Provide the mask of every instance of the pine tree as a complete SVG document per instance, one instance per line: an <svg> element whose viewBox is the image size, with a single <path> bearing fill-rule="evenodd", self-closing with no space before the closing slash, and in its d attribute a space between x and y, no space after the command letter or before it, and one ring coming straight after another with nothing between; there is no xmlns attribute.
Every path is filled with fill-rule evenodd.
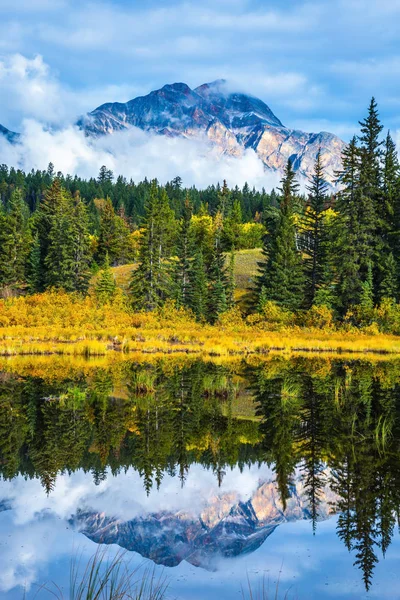
<svg viewBox="0 0 400 600"><path fill-rule="evenodd" d="M386 237L385 252L380 262L380 281L379 298L385 297L385 294L389 294L387 297L397 298L400 290L400 167L395 143L388 132L385 143L384 153L383 186L384 209L386 228L385 233ZM392 278L395 272L396 282L395 286Z"/></svg>
<svg viewBox="0 0 400 600"><path fill-rule="evenodd" d="M374 208L378 211L380 207L381 199L380 186L381 188L381 168L380 161L382 154L382 143L379 139L383 126L380 121L375 98L372 98L368 109L368 116L363 120L359 122L361 129L361 135L359 136L360 144L361 166L361 185L363 189L363 194L371 198L375 205Z"/></svg>
<svg viewBox="0 0 400 600"><path fill-rule="evenodd" d="M368 116L360 123L361 129L359 154L360 158L360 189L361 193L360 200L361 204L359 213L360 225L360 235L363 241L363 247L360 254L360 267L362 276L365 280L369 262L373 262L374 294L377 294L381 279L380 266L387 251L386 234L388 225L386 219L386 204L381 188L382 178L381 168L382 148L382 142L379 137L383 127L380 121L376 101L372 97L368 110Z"/></svg>
<svg viewBox="0 0 400 600"><path fill-rule="evenodd" d="M20 189L16 189L11 196L9 204L9 209L7 213L1 212L0 215L0 287L6 288L11 292L14 287L24 282L25 276L25 265L29 252L29 233L27 225L27 208Z"/></svg>
<svg viewBox="0 0 400 600"><path fill-rule="evenodd" d="M213 251L210 264L208 268L208 301L207 318L210 323L215 323L220 315L227 310L228 306L227 290L228 288L228 280L225 263L225 257L222 251L222 235L223 225L222 212L218 212L215 218L215 225Z"/></svg>
<svg viewBox="0 0 400 600"><path fill-rule="evenodd" d="M262 284L258 298L258 301L257 310L259 313L263 313L265 307L268 301L268 295L266 287Z"/></svg>
<svg viewBox="0 0 400 600"><path fill-rule="evenodd" d="M74 196L73 205L74 203L73 212L74 260L74 290L84 294L86 294L88 290L91 275L89 266L91 259L89 229L88 217L86 208L81 199L78 191Z"/></svg>
<svg viewBox="0 0 400 600"><path fill-rule="evenodd" d="M105 260L103 268L100 272L95 288L95 293L97 298L101 304L108 303L112 301L115 295L116 289L116 284L114 276L112 271L110 267L109 261L108 254L106 254Z"/></svg>
<svg viewBox="0 0 400 600"><path fill-rule="evenodd" d="M47 288L46 267L45 260L49 250L50 238L49 240L50 233L55 221L62 210L62 206L64 201L60 180L56 177L50 187L46 190L43 201L41 203L36 215L35 225L36 225L39 242L40 251L38 287L38 291L43 291Z"/></svg>
<svg viewBox="0 0 400 600"><path fill-rule="evenodd" d="M99 231L98 246L96 257L98 264L103 264L106 254L108 253L110 264L118 264L123 254L127 244L127 239L129 235L129 229L121 218L115 212L111 199L107 197L101 210Z"/></svg>
<svg viewBox="0 0 400 600"><path fill-rule="evenodd" d="M312 306L314 302L316 293L324 282L325 268L326 236L324 218L324 212L326 209L328 185L324 177L324 171L321 156L321 151L319 148L314 167L314 172L311 179L311 183L307 188L309 196L302 222L303 244L306 255L304 262L305 296L306 307L308 308Z"/></svg>
<svg viewBox="0 0 400 600"><path fill-rule="evenodd" d="M221 214L223 220L228 213L230 206L230 201L231 195L225 179L222 188L218 194L218 210Z"/></svg>
<svg viewBox="0 0 400 600"><path fill-rule="evenodd" d="M112 181L114 176L112 170L107 169L107 168L104 164L100 169L98 179L98 181L101 185L105 183L110 182Z"/></svg>
<svg viewBox="0 0 400 600"><path fill-rule="evenodd" d="M48 244L47 251L44 261L44 266L45 270L44 279L46 288L61 288L68 292L75 291L75 267L74 228L72 211L64 194L63 195L63 204L59 213L55 214L48 235Z"/></svg>
<svg viewBox="0 0 400 600"><path fill-rule="evenodd" d="M90 253L88 227L86 210L78 195L74 200L61 186L59 179L55 179L53 183L47 192L38 212L36 223L37 233L39 244L39 253L35 247L35 255L31 258L35 259L34 272L35 284L41 291L50 287L61 288L67 291L78 291L86 293L88 288L90 274L89 269Z"/></svg>
<svg viewBox="0 0 400 600"><path fill-rule="evenodd" d="M400 167L398 157L396 146L390 134L390 131L388 131L385 142L383 157L383 179L382 186L384 205L384 212L385 220L389 225L389 232L391 228L390 224L393 219L394 211L394 205L398 194L399 184Z"/></svg>
<svg viewBox="0 0 400 600"><path fill-rule="evenodd" d="M174 274L174 284L177 289L175 295L178 306L189 306L190 283L192 266L194 251L194 246L190 228L193 209L190 200L188 193L184 202L183 213L183 217L181 221L177 245L177 262Z"/></svg>
<svg viewBox="0 0 400 600"><path fill-rule="evenodd" d="M191 267L188 305L198 320L203 320L206 318L208 293L208 285L205 265L202 251L199 249L196 253Z"/></svg>
<svg viewBox="0 0 400 600"><path fill-rule="evenodd" d="M362 287L361 254L364 250L364 238L361 230L362 226L359 219L362 208L360 181L360 157L357 145L357 141L354 136L347 147L342 152L342 170L337 173L336 183L341 186L337 199L335 207L339 214L337 267L338 275L338 302L344 315L351 305L359 304Z"/></svg>
<svg viewBox="0 0 400 600"><path fill-rule="evenodd" d="M40 282L41 278L40 259L41 255L40 250L40 242L37 232L33 239L29 255L27 260L26 271L26 277L28 286L30 292L34 293L40 291Z"/></svg>
<svg viewBox="0 0 400 600"><path fill-rule="evenodd" d="M233 249L230 254L228 272L226 291L227 305L228 309L234 307L235 303L235 290L236 286L235 279L235 252Z"/></svg>
<svg viewBox="0 0 400 600"><path fill-rule="evenodd" d="M373 283L372 266L370 263L369 267L368 272L366 279L362 283L362 289L360 299L360 305L363 314L368 314L372 310L374 305L373 298Z"/></svg>
<svg viewBox="0 0 400 600"><path fill-rule="evenodd" d="M159 190L155 179L151 187L149 198L146 204L146 215L144 225L144 232L140 243L138 267L132 274L130 289L133 304L136 308L150 311L160 306L169 295L171 289L169 253L170 249L170 242L169 235L171 228L170 224L174 219L165 190Z"/></svg>
<svg viewBox="0 0 400 600"><path fill-rule="evenodd" d="M395 301L399 300L398 299L398 265L397 265L392 252L391 252L385 257L385 262L382 266L384 275L380 283L379 295L380 299L385 298L389 298Z"/></svg>
<svg viewBox="0 0 400 600"><path fill-rule="evenodd" d="M277 222L273 232L266 236L264 247L265 261L259 263L261 272L258 278L258 290L257 305L263 287L268 300L272 300L282 307L295 310L301 306L303 299L304 279L300 252L297 246L297 236L294 218L295 195L299 189L290 159L285 168L284 176L282 180L280 208Z"/></svg>

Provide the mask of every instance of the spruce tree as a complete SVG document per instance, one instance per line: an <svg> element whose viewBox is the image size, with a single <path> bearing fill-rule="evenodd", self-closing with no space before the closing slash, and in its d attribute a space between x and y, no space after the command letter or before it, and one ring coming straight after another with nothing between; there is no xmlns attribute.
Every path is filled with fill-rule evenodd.
<svg viewBox="0 0 400 600"><path fill-rule="evenodd" d="M21 190L17 188L12 194L9 203L9 209L7 213L3 212L0 213L0 287L7 288L8 292L12 292L13 288L24 283L25 277L25 265L29 252L29 233L27 225L27 208L22 196Z"/></svg>
<svg viewBox="0 0 400 600"><path fill-rule="evenodd" d="M184 203L183 212L183 216L180 225L177 244L177 262L174 273L174 285L176 289L175 295L178 306L189 307L190 284L192 265L194 253L194 245L190 228L193 209L190 200L188 193Z"/></svg>
<svg viewBox="0 0 400 600"><path fill-rule="evenodd" d="M382 171L381 167L382 149L382 142L379 138L383 127L380 121L376 101L372 97L368 110L368 116L360 123L361 129L359 153L360 157L360 189L361 193L360 200L361 204L359 213L360 225L360 235L363 239L363 248L360 255L360 264L361 276L365 281L369 262L373 263L374 295L377 295L381 278L381 265L388 250L386 241L387 223L386 203L382 191Z"/></svg>
<svg viewBox="0 0 400 600"><path fill-rule="evenodd" d="M365 239L360 221L362 208L362 195L360 183L360 156L357 145L357 140L354 136L342 154L342 170L338 172L336 183L341 187L337 197L335 208L339 214L337 266L338 278L338 304L344 315L351 306L359 304L362 290L361 253L365 252Z"/></svg>
<svg viewBox="0 0 400 600"><path fill-rule="evenodd" d="M211 283L209 288L208 299L208 309L207 313L208 319L211 324L215 324L221 314L227 310L229 306L227 295L227 291L226 286L223 281L221 277L216 277L218 278L213 279Z"/></svg>
<svg viewBox="0 0 400 600"><path fill-rule="evenodd" d="M40 251L40 243L38 234L36 233L33 239L29 255L27 260L26 271L26 278L28 286L30 292L34 293L40 291L40 282L41 278L40 259L41 256Z"/></svg>
<svg viewBox="0 0 400 600"><path fill-rule="evenodd" d="M395 260L392 251L385 257L385 261L382 266L383 268L383 276L380 283L379 295L380 299L387 298L397 301L398 299L398 265Z"/></svg>
<svg viewBox="0 0 400 600"><path fill-rule="evenodd" d="M326 209L328 185L324 177L324 171L321 156L321 150L319 150L316 159L314 167L314 172L311 179L311 183L307 188L309 195L302 221L303 246L306 256L304 262L305 302L306 308L311 307L314 303L316 293L324 282L326 251L326 228L324 220L324 213Z"/></svg>
<svg viewBox="0 0 400 600"><path fill-rule="evenodd" d="M61 186L59 179L55 179L51 186L47 191L41 205L35 222L39 244L39 253L35 247L35 256L34 276L40 292L51 287L86 293L88 288L90 274L89 270L90 252L87 216L85 208L78 195L74 200Z"/></svg>
<svg viewBox="0 0 400 600"><path fill-rule="evenodd" d="M257 312L262 313L263 313L265 307L268 301L268 294L265 285L262 285L260 291L258 298L257 311Z"/></svg>
<svg viewBox="0 0 400 600"><path fill-rule="evenodd" d="M95 293L97 298L101 304L108 303L112 301L115 295L116 289L116 284L114 276L112 271L110 267L108 255L107 253L106 255L103 268L100 272L95 288Z"/></svg>
<svg viewBox="0 0 400 600"><path fill-rule="evenodd" d="M280 306L292 310L297 310L303 304L304 277L300 252L297 246L297 234L294 220L295 212L295 196L298 190L298 185L295 180L295 175L290 159L285 168L280 190L281 196L279 214L276 225L272 233L267 234L264 246L264 252L265 260L259 264L261 272L257 280L258 287L257 306L262 289L267 299L275 302Z"/></svg>
<svg viewBox="0 0 400 600"><path fill-rule="evenodd" d="M225 257L222 251L222 237L223 223L222 212L218 212L215 218L214 231L214 238L213 251L210 264L208 268L208 301L207 318L211 324L216 322L220 314L226 311L228 307L228 302L227 293L229 284L225 264Z"/></svg>
<svg viewBox="0 0 400 600"><path fill-rule="evenodd" d="M47 279L46 274L47 268L45 261L48 254L50 241L50 233L57 219L62 212L62 206L64 203L63 193L60 180L57 177L46 191L44 197L36 214L35 224L39 241L40 255L38 274L38 291L44 291L47 286Z"/></svg>
<svg viewBox="0 0 400 600"><path fill-rule="evenodd" d="M380 265L381 270L380 277L379 299L386 296L389 297L397 298L400 290L400 167L395 143L388 132L385 143L384 152L383 185L384 210L386 227L385 232L387 237L384 256L381 258ZM396 283L394 286L393 273L396 279Z"/></svg>
<svg viewBox="0 0 400 600"><path fill-rule="evenodd" d="M363 189L363 194L372 199L375 210L379 210L381 202L381 170L382 142L379 137L383 127L380 121L377 105L375 98L372 98L368 110L368 114L366 118L359 122L361 129L361 134L359 137L360 144L361 166L360 182Z"/></svg>
<svg viewBox="0 0 400 600"><path fill-rule="evenodd" d="M99 231L98 246L96 257L98 264L103 264L105 259L107 253L111 264L116 264L122 252L123 243L127 241L122 239L118 228L118 218L115 212L111 199L107 197L101 210Z"/></svg>
<svg viewBox="0 0 400 600"><path fill-rule="evenodd" d="M396 146L391 136L389 131L388 131L385 142L383 156L383 177L382 186L384 205L384 215L386 221L389 225L388 229L390 233L392 227L394 212L394 205L398 196L400 168Z"/></svg>
<svg viewBox="0 0 400 600"><path fill-rule="evenodd" d="M63 202L60 212L54 215L50 229L48 233L48 244L47 251L44 261L45 274L44 275L45 288L61 288L68 292L75 291L75 243L73 216L71 208L65 194L63 192Z"/></svg>
<svg viewBox="0 0 400 600"><path fill-rule="evenodd" d="M165 190L158 188L157 181L153 180L148 200L145 207L146 213L142 236L140 244L138 264L138 268L133 271L130 286L133 306L138 309L153 310L162 304L170 294L171 290L170 266L169 255L171 249L169 236L171 228L170 224L174 219Z"/></svg>
<svg viewBox="0 0 400 600"><path fill-rule="evenodd" d="M198 249L194 256L193 263L191 267L189 293L189 300L188 305L198 320L205 320L207 312L208 285L205 265L202 250Z"/></svg>
<svg viewBox="0 0 400 600"><path fill-rule="evenodd" d="M90 269L91 253L90 249L89 226L87 211L85 206L80 197L79 191L74 195L73 204L73 233L74 241L73 245L74 257L74 282L73 286L75 291L86 294L88 290L91 274Z"/></svg>
<svg viewBox="0 0 400 600"><path fill-rule="evenodd" d="M368 315L372 310L374 305L373 286L372 264L370 264L368 269L368 273L366 279L362 283L362 289L360 297L360 306L362 310L362 316Z"/></svg>
<svg viewBox="0 0 400 600"><path fill-rule="evenodd" d="M228 251L233 249L238 250L240 247L240 241L242 218L241 202L237 198L233 203L228 212L228 214L224 221L223 233L222 240L224 248Z"/></svg>
<svg viewBox="0 0 400 600"><path fill-rule="evenodd" d="M223 219L225 218L229 211L230 207L230 202L231 196L226 180L224 180L222 188L218 194L218 210L221 214Z"/></svg>
<svg viewBox="0 0 400 600"><path fill-rule="evenodd" d="M228 309L234 307L235 303L235 290L236 286L235 279L235 252L233 248L230 254L228 270L227 282L226 291L227 305Z"/></svg>

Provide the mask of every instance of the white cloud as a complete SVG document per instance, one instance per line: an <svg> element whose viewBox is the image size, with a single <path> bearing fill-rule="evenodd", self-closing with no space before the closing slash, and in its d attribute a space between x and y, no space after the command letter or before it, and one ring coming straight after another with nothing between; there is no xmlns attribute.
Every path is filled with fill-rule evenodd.
<svg viewBox="0 0 400 600"><path fill-rule="evenodd" d="M263 186L269 189L277 185L280 179L280 174L265 171L262 163L253 150L246 150L241 158L222 155L205 140L191 140L153 135L136 128L96 139L85 137L84 133L73 126L57 130L49 130L35 120L25 120L20 144L11 145L4 139L0 139L0 153L2 162L27 171L31 169L45 169L49 162L53 162L56 170L88 178L97 175L100 166L105 164L117 174L121 174L136 181L145 178L157 178L163 184L177 175L181 176L185 185L195 185L201 187L226 179L231 186L237 185L241 186L247 181L259 188Z"/></svg>
<svg viewBox="0 0 400 600"><path fill-rule="evenodd" d="M58 83L51 77L48 65L46 65L41 56L37 56L32 59L28 59L20 54L15 54L6 57L0 61L0 83L2 112L4 116L13 120L13 116L20 114L41 119L45 119L51 122L60 119L59 104L60 91Z"/></svg>
<svg viewBox="0 0 400 600"><path fill-rule="evenodd" d="M79 115L92 109L111 98L116 101L127 101L143 90L132 85L108 85L101 88L86 89L76 92L61 84L41 55L29 58L17 53L0 57L0 122L3 126L18 128L22 114L26 120L31 118L43 123L59 126L74 122Z"/></svg>
<svg viewBox="0 0 400 600"><path fill-rule="evenodd" d="M133 469L113 477L109 472L107 479L96 486L91 475L80 470L70 475L62 474L58 476L54 490L47 496L38 479L26 480L21 476L9 482L2 482L2 498L10 502L14 522L18 525L26 525L37 520L38 516L51 513L62 519L68 519L80 509L88 508L127 520L146 514L163 510L176 511L189 511L194 515L198 515L212 498L221 494L229 494L233 492L232 503L238 500L246 501L258 488L260 481L274 480L274 476L270 468L265 465L259 468L256 465L242 471L237 467L228 470L220 487L214 473L195 464L190 467L183 489L179 478L164 474L160 490L154 488L148 497L139 473ZM131 496L134 488L135 494Z"/></svg>

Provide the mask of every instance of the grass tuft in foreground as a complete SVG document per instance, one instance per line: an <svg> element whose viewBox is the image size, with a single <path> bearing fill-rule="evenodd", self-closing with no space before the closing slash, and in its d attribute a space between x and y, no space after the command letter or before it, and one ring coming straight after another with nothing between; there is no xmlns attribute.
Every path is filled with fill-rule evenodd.
<svg viewBox="0 0 400 600"><path fill-rule="evenodd" d="M70 575L70 588L66 596L61 588L54 582L41 586L36 596L40 598L46 593L54 597L58 600L107 600L165 600L168 584L166 579L163 575L156 577L155 568L138 568L131 570L129 564L125 559L126 552L120 552L109 560L107 549L99 548L83 567L80 560L74 559L71 564Z"/></svg>

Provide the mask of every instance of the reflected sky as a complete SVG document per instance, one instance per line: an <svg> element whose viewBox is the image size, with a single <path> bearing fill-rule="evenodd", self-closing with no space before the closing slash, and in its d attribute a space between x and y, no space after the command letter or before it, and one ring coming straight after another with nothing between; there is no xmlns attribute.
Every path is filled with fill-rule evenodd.
<svg viewBox="0 0 400 600"><path fill-rule="evenodd" d="M170 582L169 597L183 600L246 597L247 577L255 590L264 580L274 594L278 577L281 597L316 599L400 598L398 513L400 509L400 361L373 363L350 360L283 359L279 357L253 364L244 361L233 367L194 360L159 362L144 364L127 361L116 366L93 366L86 372L70 370L67 379L63 368L31 366L18 376L13 371L0 374L0 598L11 599L51 597L42 586L55 582L68 595L70 565L79 554L82 570L99 546L107 549L111 556L123 550L132 570L151 565Z"/></svg>
<svg viewBox="0 0 400 600"><path fill-rule="evenodd" d="M79 471L71 475L61 475L53 491L48 497L37 479L26 481L21 477L2 483L2 497L8 499L9 509L0 512L0 585L1 597L8 600L20 599L24 587L28 598L34 598L38 591L38 585L55 581L61 588L68 589L69 573L72 558L80 554L83 565L96 550L97 545L71 525L71 517L81 508L116 515L125 520L169 510L184 515L188 512L199 513L217 497L230 497L234 505L238 499L245 501L252 497L263 481L273 481L273 475L268 467L252 467L241 473L237 468L227 472L222 487L218 488L212 473L197 465L192 465L183 489L178 479L166 476L159 491L153 489L148 497L144 493L139 474L132 469L126 475L110 476L98 486L94 485L92 476ZM377 565L371 590L366 594L359 572L354 569L352 558L336 535L336 515L319 523L315 536L309 519L297 520L279 525L254 552L233 557L216 559L213 570L196 567L184 560L174 568L156 566L157 571L166 573L170 584L169 596L178 600L201 599L242 598L241 586L246 586L247 574L255 590L264 577L272 591L279 576L281 592L289 591L289 598L339 598L343 599L376 598L398 599L400 583L398 568L400 553L400 539L396 532L385 559ZM136 552L130 552L125 556L133 570L149 562ZM114 544L109 547L110 556L119 551L119 547ZM51 597L43 589L39 597Z"/></svg>

